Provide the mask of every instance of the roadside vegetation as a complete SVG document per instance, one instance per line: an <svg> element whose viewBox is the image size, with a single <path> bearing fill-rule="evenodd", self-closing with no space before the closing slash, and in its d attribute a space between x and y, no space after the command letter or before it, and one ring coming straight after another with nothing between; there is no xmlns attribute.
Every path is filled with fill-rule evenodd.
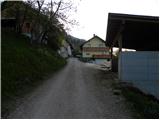
<svg viewBox="0 0 160 120"><path fill-rule="evenodd" d="M157 99L152 96L145 95L145 94L134 88L128 87L126 87L121 89L122 93L122 94L126 99L128 102L128 106L130 106L134 113L134 118L139 119L158 119L159 117L159 103Z"/></svg>
<svg viewBox="0 0 160 120"><path fill-rule="evenodd" d="M105 71L102 72L101 70L101 80L97 79L96 83L100 88L105 87L105 88L112 87L112 91L114 95L119 96L121 96L125 98L125 100L127 107L130 111L133 118L136 119L158 119L159 117L159 100L158 100L154 97L150 95L147 95L142 92L138 89L122 83L123 84L119 83L119 82L118 78L117 73L113 72Z"/></svg>
<svg viewBox="0 0 160 120"><path fill-rule="evenodd" d="M70 14L76 11L76 6L73 5L72 1L67 1L59 0L55 1L53 0L49 1L41 0L27 0L25 1L5 1L1 2L1 18L2 16L1 25L1 75L2 91L1 95L2 101L2 118L6 118L6 117L11 110L15 108L15 101L20 98L27 94L39 84L48 76L64 66L66 64L66 60L61 57L57 52L63 46L62 42L66 39L67 35L67 29L69 25L75 25L78 23L74 20L69 18ZM25 36L21 34L27 35Z"/></svg>
<svg viewBox="0 0 160 120"><path fill-rule="evenodd" d="M45 77L61 68L66 64L66 60L61 57L54 51L50 47L44 46L39 47L37 46L31 45L28 38L24 36L14 32L7 32L2 30L1 47L1 70L2 96L1 94L2 102L2 117L6 115L14 105L14 100L18 97L23 96L45 79Z"/></svg>
<svg viewBox="0 0 160 120"><path fill-rule="evenodd" d="M130 86L125 85L123 86L122 84L122 86L118 83L113 83L112 87L114 88L112 89L116 89L114 94L119 94L123 95L127 102L128 106L129 107L130 107L133 112L133 117L136 119L158 119L159 117L159 100L154 97L150 95L147 95L142 92L138 89ZM114 71L116 73L118 70L118 51L113 55L112 66L112 71Z"/></svg>

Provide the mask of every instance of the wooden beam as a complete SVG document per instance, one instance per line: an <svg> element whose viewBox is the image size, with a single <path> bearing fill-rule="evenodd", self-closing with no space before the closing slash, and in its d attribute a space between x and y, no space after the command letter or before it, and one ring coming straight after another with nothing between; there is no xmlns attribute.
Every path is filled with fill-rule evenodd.
<svg viewBox="0 0 160 120"><path fill-rule="evenodd" d="M111 54L111 71L113 71L113 67L112 69L113 63L113 59L112 61L113 57L113 48L111 46L110 50L111 48L110 56Z"/></svg>
<svg viewBox="0 0 160 120"><path fill-rule="evenodd" d="M140 19L126 18L120 18L122 19L118 18L109 18L112 20L121 20L119 21L123 20L128 21L138 22L142 22L155 23L159 23L158 19L157 21L155 20L150 20L144 19Z"/></svg>
<svg viewBox="0 0 160 120"><path fill-rule="evenodd" d="M118 42L119 38L120 38L122 33L124 29L124 27L125 21L122 21L122 23L115 37L111 46L112 47L114 47L115 43ZM122 38L121 37L121 39L122 39ZM122 46L121 45L121 47L122 47Z"/></svg>
<svg viewBox="0 0 160 120"><path fill-rule="evenodd" d="M122 33L119 37L118 42L119 48L119 52L123 51L122 50Z"/></svg>
<svg viewBox="0 0 160 120"><path fill-rule="evenodd" d="M110 56L111 54L111 60L113 56L113 47L109 48L111 49Z"/></svg>

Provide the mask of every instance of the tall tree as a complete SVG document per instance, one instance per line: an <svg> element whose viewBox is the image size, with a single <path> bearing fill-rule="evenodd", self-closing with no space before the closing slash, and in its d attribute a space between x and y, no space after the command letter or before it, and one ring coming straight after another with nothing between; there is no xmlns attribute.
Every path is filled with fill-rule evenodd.
<svg viewBox="0 0 160 120"><path fill-rule="evenodd" d="M51 31L54 32L53 30L53 28L55 28L54 30L57 29L55 30L59 29L59 33L60 32L64 33L64 25L61 24L67 24L69 23L73 25L74 23L75 25L75 21L68 20L67 12L72 11L74 9L73 4L71 1L67 2L64 2L64 0L54 0L54 1L52 0L46 4L45 5L43 0L40 0L42 1L37 0L38 14L39 15L40 13L44 14L48 16L48 20L44 22L43 23L44 26L42 31L38 33L40 34L38 35L37 40L38 41L41 43L43 42L43 40L47 34L47 33L51 33ZM37 25L33 24L36 26L39 26L40 28L40 16L37 16L37 20L36 23ZM35 27L34 27L34 28L38 29ZM42 26L42 23L41 24Z"/></svg>
<svg viewBox="0 0 160 120"><path fill-rule="evenodd" d="M65 24L75 24L73 20L69 20L69 15L70 11L75 11L75 7L74 7L72 2L68 0L69 1L61 0L50 0L50 2L46 2L45 0L28 0L24 2L22 1L9 1L3 2L2 8L3 12L9 16L15 17L17 21L17 32L18 30L21 34L21 31L25 21L27 21L31 22L32 26L31 35L31 43L33 43L33 39L36 43L43 43L45 38L49 38L48 39L50 42L50 43L54 43L58 45L60 45L62 38L64 38L66 33L64 28ZM55 40L56 41L52 42L51 41Z"/></svg>

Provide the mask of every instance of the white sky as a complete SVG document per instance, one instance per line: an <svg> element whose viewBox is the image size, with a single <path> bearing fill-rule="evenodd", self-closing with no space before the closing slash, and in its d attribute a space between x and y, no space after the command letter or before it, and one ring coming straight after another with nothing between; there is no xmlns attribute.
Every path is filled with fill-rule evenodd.
<svg viewBox="0 0 160 120"><path fill-rule="evenodd" d="M70 34L76 37L81 38L86 40L90 39L93 35L94 34L98 35L100 37L105 40L106 34L107 24L108 14L109 12L120 13L133 14L140 15L144 15L159 16L158 9L159 5L158 4L159 0L81 0L81 1L77 7L77 13L75 13L75 15L70 16L75 19L79 22L79 26L75 26L71 28ZM73 1L76 2L76 0Z"/></svg>
<svg viewBox="0 0 160 120"><path fill-rule="evenodd" d="M120 13L133 14L140 15L144 15L159 16L158 8L159 6L159 0L72 0L77 6L77 12L71 15L70 17L78 21L79 22L79 26L74 26L70 27L71 29L72 30L68 33L76 37L87 40L91 38L93 35L94 34L98 35L100 37L105 40L106 36L107 24L108 14L109 12ZM46 2L48 1L49 2L51 0L45 0Z"/></svg>

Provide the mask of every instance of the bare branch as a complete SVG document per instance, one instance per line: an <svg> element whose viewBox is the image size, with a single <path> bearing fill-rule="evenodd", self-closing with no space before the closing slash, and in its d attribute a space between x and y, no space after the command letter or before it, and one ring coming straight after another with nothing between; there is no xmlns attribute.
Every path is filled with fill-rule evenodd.
<svg viewBox="0 0 160 120"><path fill-rule="evenodd" d="M71 4L68 6L64 7L58 10L65 10L69 8L70 10L72 6L72 4Z"/></svg>
<svg viewBox="0 0 160 120"><path fill-rule="evenodd" d="M56 15L60 8L62 1L63 0L60 0L59 4L58 2L58 6L56 10L53 15L53 17Z"/></svg>
<svg viewBox="0 0 160 120"><path fill-rule="evenodd" d="M45 0L40 0L42 1L37 0L38 6L39 13L43 5Z"/></svg>

